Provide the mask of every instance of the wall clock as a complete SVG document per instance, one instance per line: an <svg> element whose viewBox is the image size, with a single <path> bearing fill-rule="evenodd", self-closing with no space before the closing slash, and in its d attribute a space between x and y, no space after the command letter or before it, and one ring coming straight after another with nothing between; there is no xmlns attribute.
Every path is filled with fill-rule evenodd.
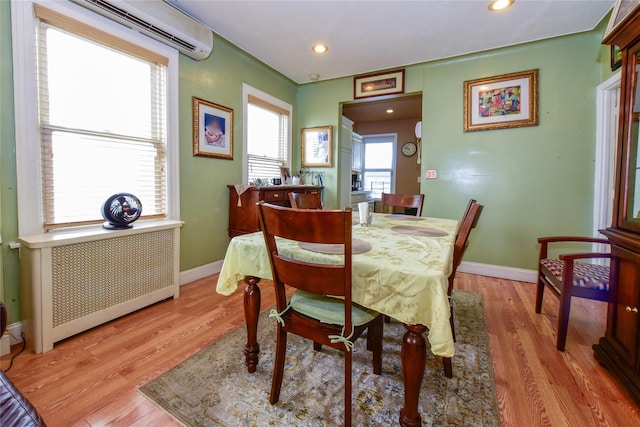
<svg viewBox="0 0 640 427"><path fill-rule="evenodd" d="M407 142L402 145L402 149L401 150L404 156L410 157L414 155L417 151L417 147L415 143L411 142Z"/></svg>

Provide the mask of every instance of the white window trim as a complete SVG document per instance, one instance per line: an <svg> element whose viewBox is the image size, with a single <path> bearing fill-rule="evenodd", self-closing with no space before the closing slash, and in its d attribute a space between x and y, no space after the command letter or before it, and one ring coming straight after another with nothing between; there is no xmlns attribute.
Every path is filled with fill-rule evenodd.
<svg viewBox="0 0 640 427"><path fill-rule="evenodd" d="M287 128L287 164L291 169L292 155L292 126L293 120L292 107L293 106L269 94L253 87L243 82L242 88L243 110L243 143L242 166L242 182L248 185L248 142L247 138L248 132L247 122L249 98L251 96L261 99L274 105L288 111L289 117Z"/></svg>
<svg viewBox="0 0 640 427"><path fill-rule="evenodd" d="M38 105L36 56L35 52L37 19L34 13L34 4L40 4L50 9L161 54L169 59L166 76L167 104L167 220L179 220L179 206L178 93L179 78L178 71L179 54L177 50L149 38L135 31L72 3L56 1L34 0L11 3L15 125L17 186L18 202L18 231L20 236L30 236L44 233L40 165L40 133L38 123ZM87 226L96 230L100 230L100 226Z"/></svg>

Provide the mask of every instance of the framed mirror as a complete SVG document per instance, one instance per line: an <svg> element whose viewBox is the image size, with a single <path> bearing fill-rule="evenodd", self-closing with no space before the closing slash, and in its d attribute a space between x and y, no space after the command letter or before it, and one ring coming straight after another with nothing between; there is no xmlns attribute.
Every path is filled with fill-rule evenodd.
<svg viewBox="0 0 640 427"><path fill-rule="evenodd" d="M301 167L332 167L332 125L322 126L302 129L301 142Z"/></svg>

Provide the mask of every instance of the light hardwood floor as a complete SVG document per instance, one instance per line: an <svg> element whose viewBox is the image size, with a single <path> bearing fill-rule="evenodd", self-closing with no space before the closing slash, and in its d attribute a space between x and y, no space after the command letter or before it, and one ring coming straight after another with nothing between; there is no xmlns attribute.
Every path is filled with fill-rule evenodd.
<svg viewBox="0 0 640 427"><path fill-rule="evenodd" d="M181 287L181 298L162 302L56 344L52 351L37 356L28 350L16 357L12 368L7 374L39 411L49 426L178 426L176 422L138 392L138 388L243 322L243 302L241 289L228 298L215 294L215 275ZM483 293L502 426L640 426L640 409L604 368L594 359L591 347L603 334L606 308L604 303L574 300L565 353L558 352L554 346L558 301L551 294L545 297L542 315L534 312L535 284L459 273L455 288ZM274 301L270 282L262 282L263 307L269 307ZM9 366L9 355L2 358L2 370Z"/></svg>

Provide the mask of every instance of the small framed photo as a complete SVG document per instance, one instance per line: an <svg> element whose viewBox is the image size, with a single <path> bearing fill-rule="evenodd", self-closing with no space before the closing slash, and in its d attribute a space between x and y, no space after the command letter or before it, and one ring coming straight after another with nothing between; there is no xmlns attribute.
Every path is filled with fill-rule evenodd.
<svg viewBox="0 0 640 427"><path fill-rule="evenodd" d="M324 126L302 129L301 144L302 155L301 156L301 167L332 167L332 125Z"/></svg>
<svg viewBox="0 0 640 427"><path fill-rule="evenodd" d="M228 108L193 96L193 156L200 156L233 160L233 110Z"/></svg>
<svg viewBox="0 0 640 427"><path fill-rule="evenodd" d="M538 125L538 69L472 80L464 82L464 132L512 128Z"/></svg>
<svg viewBox="0 0 640 427"><path fill-rule="evenodd" d="M403 69L388 72L354 77L354 99L364 98L378 96L404 93L404 82L405 70Z"/></svg>
<svg viewBox="0 0 640 427"><path fill-rule="evenodd" d="M611 64L611 71L614 71L621 67L622 63L622 52L619 48L618 46L612 45L611 46L611 60L610 58Z"/></svg>
<svg viewBox="0 0 640 427"><path fill-rule="evenodd" d="M283 184L288 183L290 182L291 178L290 169L287 167L281 167L280 169L281 173L281 177L282 181Z"/></svg>

